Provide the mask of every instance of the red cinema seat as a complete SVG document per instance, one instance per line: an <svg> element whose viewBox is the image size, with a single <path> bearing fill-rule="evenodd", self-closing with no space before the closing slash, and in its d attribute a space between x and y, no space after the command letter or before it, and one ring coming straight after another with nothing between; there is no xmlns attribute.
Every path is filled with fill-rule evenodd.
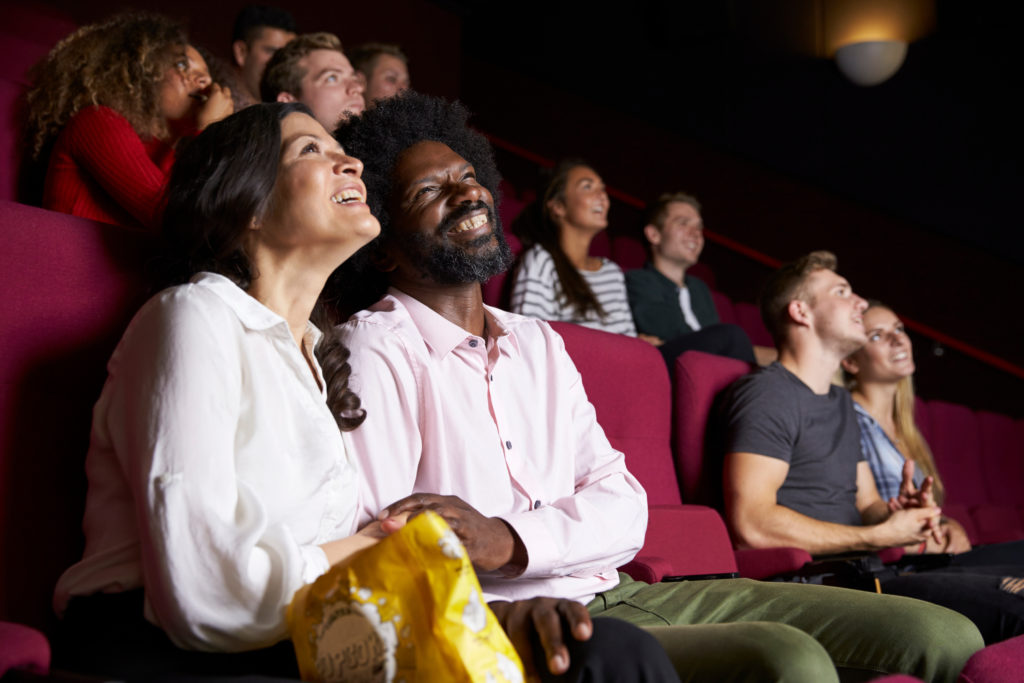
<svg viewBox="0 0 1024 683"><path fill-rule="evenodd" d="M679 477L679 485L684 501L722 509L721 453L710 452L716 447L706 439L707 430L717 396L735 380L751 371L752 367L746 362L696 351L686 351L676 361L674 395L673 455ZM769 548L737 551L736 556L741 576L753 578L765 578L798 570L812 559L808 552L795 548Z"/></svg>
<svg viewBox="0 0 1024 683"><path fill-rule="evenodd" d="M1009 683L1021 680L1024 675L1024 636L1018 636L1002 642L990 645L977 652L969 659L957 680L957 683Z"/></svg>
<svg viewBox="0 0 1024 683"><path fill-rule="evenodd" d="M0 77L0 199L13 200L17 198L19 169L21 163L23 130L22 105L22 97L25 91L25 86L12 80Z"/></svg>
<svg viewBox="0 0 1024 683"><path fill-rule="evenodd" d="M648 259L648 253L646 245L638 238L627 236L619 236L611 239L611 259L625 271L642 268Z"/></svg>
<svg viewBox="0 0 1024 683"><path fill-rule="evenodd" d="M752 344L757 346L774 347L774 342L763 322L759 309L756 305L745 302L739 302L734 304L736 316L736 323L747 332Z"/></svg>
<svg viewBox="0 0 1024 683"><path fill-rule="evenodd" d="M647 343L627 336L607 333L568 323L556 323L551 325L564 339L566 348L581 374L589 399L595 408L597 418L613 446L625 454L627 465L647 491L650 517L644 546L635 560L622 569L637 579L655 582L666 576L731 575L736 572L736 562L724 524L718 514L707 507L681 504L670 448L671 397L667 370L659 353Z"/></svg>
<svg viewBox="0 0 1024 683"><path fill-rule="evenodd" d="M60 573L80 557L82 545L81 525L85 491L84 458L87 450L92 410L106 375L106 362L130 317L150 292L142 272L153 251L152 238L121 228L0 200L0 226L4 247L0 252L0 325L5 332L0 337L0 558L0 619L44 629L49 618L53 586Z"/></svg>
<svg viewBox="0 0 1024 683"><path fill-rule="evenodd" d="M687 273L701 279L711 289L715 289L717 286L717 282L715 274L713 270L708 264L702 263L698 263L688 268Z"/></svg>
<svg viewBox="0 0 1024 683"><path fill-rule="evenodd" d="M737 324L737 319L733 303L729 297L718 291L712 290L711 294L721 323L733 324Z"/></svg>
<svg viewBox="0 0 1024 683"><path fill-rule="evenodd" d="M50 649L48 639L39 631L20 624L0 621L0 678L4 678L9 673L13 674L9 680L14 680L13 672L23 672L44 676L49 672L50 660Z"/></svg>

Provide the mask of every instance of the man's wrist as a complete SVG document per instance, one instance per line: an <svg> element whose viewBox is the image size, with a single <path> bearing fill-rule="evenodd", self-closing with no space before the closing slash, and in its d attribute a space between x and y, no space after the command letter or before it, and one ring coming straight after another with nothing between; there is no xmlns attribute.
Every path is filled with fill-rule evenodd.
<svg viewBox="0 0 1024 683"><path fill-rule="evenodd" d="M498 570L507 577L512 578L521 575L526 569L528 565L528 553L524 543L519 535L511 524L502 518L496 518L506 527L512 540L512 551L509 561Z"/></svg>

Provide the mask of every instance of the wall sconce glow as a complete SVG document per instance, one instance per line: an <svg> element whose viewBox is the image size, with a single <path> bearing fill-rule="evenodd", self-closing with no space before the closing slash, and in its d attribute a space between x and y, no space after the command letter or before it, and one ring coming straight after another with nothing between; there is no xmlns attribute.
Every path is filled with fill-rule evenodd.
<svg viewBox="0 0 1024 683"><path fill-rule="evenodd" d="M890 40L886 41L867 41L848 44L839 48L836 53L836 61L839 69L850 81L861 86L874 86L886 81L896 73L902 65L906 55L908 46L905 41Z"/></svg>

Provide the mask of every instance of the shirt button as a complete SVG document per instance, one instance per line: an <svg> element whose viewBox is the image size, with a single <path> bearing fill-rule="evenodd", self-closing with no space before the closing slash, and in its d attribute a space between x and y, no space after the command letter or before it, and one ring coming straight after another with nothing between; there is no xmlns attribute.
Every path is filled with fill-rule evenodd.
<svg viewBox="0 0 1024 683"><path fill-rule="evenodd" d="M507 449L511 449L512 447L511 441L506 441L505 444Z"/></svg>
<svg viewBox="0 0 1024 683"><path fill-rule="evenodd" d="M472 348L476 348L479 342L475 339L471 339L470 341L469 339L469 346Z"/></svg>
<svg viewBox="0 0 1024 683"><path fill-rule="evenodd" d="M489 375L489 380L492 381L494 380L493 374Z"/></svg>
<svg viewBox="0 0 1024 683"><path fill-rule="evenodd" d="M537 500L535 500L533 505L533 509L539 509L541 506L541 501Z"/></svg>

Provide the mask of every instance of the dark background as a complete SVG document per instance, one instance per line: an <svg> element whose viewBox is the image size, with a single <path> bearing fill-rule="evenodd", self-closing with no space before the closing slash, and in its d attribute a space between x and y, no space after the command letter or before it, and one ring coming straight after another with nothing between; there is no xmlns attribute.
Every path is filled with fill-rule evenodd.
<svg viewBox="0 0 1024 683"><path fill-rule="evenodd" d="M727 0L637 1L602 7L590 2L493 2L405 0L372 4L311 1L287 4L303 30L333 30L347 45L369 40L398 42L410 55L414 87L467 102L480 128L550 160L570 153L588 158L611 186L642 199L673 189L686 189L702 199L707 228L781 261L819 247L833 250L858 293L884 300L901 314L1022 368L1024 248L1019 204L1022 154L1021 55L1017 46L1024 10L1018 1ZM1024 380L915 334L920 394L1024 416ZM904 66L889 82L867 89L850 84L837 70L830 56L847 25L862 11L884 12L894 7L910 45ZM207 3L184 0L169 7L153 1L133 4L187 19L196 41L227 58L231 23L242 2ZM735 300L752 301L768 268L709 241L703 260L715 269L719 288ZM124 2L51 2L83 24L123 7ZM536 166L499 152L501 169L518 188L531 185ZM639 234L639 215L625 203L614 203L612 234Z"/></svg>

